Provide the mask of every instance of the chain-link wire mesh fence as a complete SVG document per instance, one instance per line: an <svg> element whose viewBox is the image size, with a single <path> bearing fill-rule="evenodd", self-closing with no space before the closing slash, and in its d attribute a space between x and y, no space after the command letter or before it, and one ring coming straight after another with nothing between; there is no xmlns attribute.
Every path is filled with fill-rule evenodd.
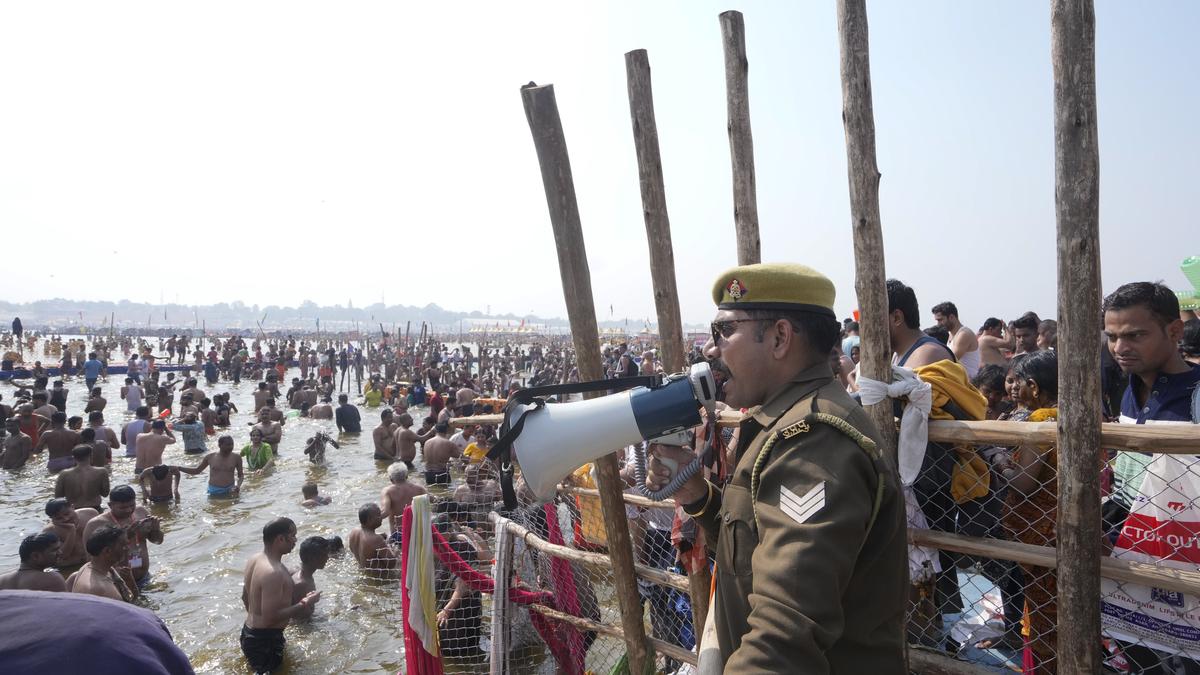
<svg viewBox="0 0 1200 675"><path fill-rule="evenodd" d="M1057 672L1059 615L1056 565L1071 564L1054 558L1058 512L1057 448L1021 442L1021 420L1051 422L1053 415L1036 413L1012 420L1013 446L930 441L920 473L910 492L910 522L917 545L910 548L911 599L907 634L910 644L999 670L1047 673ZM1109 560L1102 565L1101 594L1102 630L1095 645L1111 673L1200 673L1200 605L1196 595L1200 559L1196 500L1200 497L1200 456L1126 451L1097 451L1096 480L1102 484L1105 540L1099 548ZM951 537L921 533L925 529Z"/></svg>
<svg viewBox="0 0 1200 675"><path fill-rule="evenodd" d="M432 523L453 550L471 569L516 588L544 592L544 601L534 605L504 602L499 623L494 616L495 594L471 590L439 557L434 562L440 655L445 673L488 673L493 659L504 658L504 672L523 673L583 672L614 673L627 666L620 605L617 599L603 514L595 490L564 488L550 504L537 503L527 491L518 491L519 507L505 512L487 461L467 468L461 486L431 492ZM656 655L656 673L690 673L695 643L687 578L679 573L672 533L675 505L627 495L626 512L638 569L638 591L646 634ZM510 543L498 542L494 520L499 520L513 535ZM375 562L375 575L388 575L387 565ZM511 553L502 554L497 546L511 546ZM585 469L577 474L590 487ZM540 617L550 620L539 628Z"/></svg>

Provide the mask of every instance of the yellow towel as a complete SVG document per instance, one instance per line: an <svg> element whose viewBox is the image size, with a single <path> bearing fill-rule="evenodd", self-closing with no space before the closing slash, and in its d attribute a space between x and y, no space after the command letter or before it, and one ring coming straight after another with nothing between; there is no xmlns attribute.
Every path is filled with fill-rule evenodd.
<svg viewBox="0 0 1200 675"><path fill-rule="evenodd" d="M956 418L943 408L952 401L970 420L981 420L986 417L987 399L969 382L963 365L947 359L916 368L915 371L921 379L932 386L932 407L929 419L949 420ZM955 502L960 504L975 499L987 497L990 487L990 471L987 464L978 454L973 446L965 444L953 447L957 457L956 465L952 473L950 491Z"/></svg>
<svg viewBox="0 0 1200 675"><path fill-rule="evenodd" d="M986 418L987 400L970 382L962 365L948 359L915 368L914 372L925 382L930 384L932 389L932 408L929 419L955 419L952 415L943 409L947 402L953 401L971 420L982 420Z"/></svg>

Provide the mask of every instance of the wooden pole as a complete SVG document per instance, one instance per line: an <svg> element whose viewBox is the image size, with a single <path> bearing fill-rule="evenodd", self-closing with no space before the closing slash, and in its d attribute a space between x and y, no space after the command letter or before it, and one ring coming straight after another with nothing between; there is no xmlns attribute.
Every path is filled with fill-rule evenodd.
<svg viewBox="0 0 1200 675"><path fill-rule="evenodd" d="M554 234L562 284L581 380L597 380L603 377L599 348L599 338L585 246L566 143L552 85L541 86L531 83L521 88L523 103L537 154ZM615 452L595 460L600 497L613 568L614 589L620 606L623 630L631 672L640 675L654 664L646 639L641 603L634 574L633 548L622 499L623 483L619 475Z"/></svg>
<svg viewBox="0 0 1200 675"><path fill-rule="evenodd" d="M738 265L761 263L761 255L756 197L756 184L752 134L750 120L748 92L748 61L746 55L743 15L737 11L726 11L719 15L724 50L728 119L727 126L731 155Z"/></svg>
<svg viewBox="0 0 1200 675"><path fill-rule="evenodd" d="M856 274L855 289L860 311L861 347L860 370L864 377L883 382L891 382L891 348L887 325L888 307L883 243L879 205L879 173L876 162L875 135L870 75L868 31L865 0L837 0L843 111ZM879 430L885 448L894 455L896 451L896 429L891 400L885 400L865 408Z"/></svg>
<svg viewBox="0 0 1200 675"><path fill-rule="evenodd" d="M1097 342L1102 330L1100 307L1101 286L1098 230L1099 208L1099 167L1095 65L1095 18L1092 0L1051 0L1051 51L1054 81L1055 176L1058 259L1059 380L1057 545L1060 559L1071 562L1058 569L1058 671L1065 674L1100 672L1098 642L1100 631L1101 498L1097 465L1101 444L1100 352Z"/></svg>
<svg viewBox="0 0 1200 675"><path fill-rule="evenodd" d="M641 195L649 249L651 272L664 368L669 373L681 372L684 368L682 327L669 218L665 198L665 189L653 102L650 66L646 50L633 50L625 55L631 118L638 163ZM695 634L700 634L707 615L711 575L706 564L688 573Z"/></svg>

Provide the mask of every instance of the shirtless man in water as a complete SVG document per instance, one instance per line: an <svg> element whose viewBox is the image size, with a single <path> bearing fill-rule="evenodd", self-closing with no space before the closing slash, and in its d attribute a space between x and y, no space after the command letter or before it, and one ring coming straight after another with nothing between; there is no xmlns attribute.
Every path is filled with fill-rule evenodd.
<svg viewBox="0 0 1200 675"><path fill-rule="evenodd" d="M293 585L292 601L298 604L307 594L317 591L314 576L316 571L325 568L330 554L330 544L327 538L320 536L307 537L300 545L299 552L301 566L292 576ZM315 605L308 604L305 610L297 614L296 619L306 619L311 618Z"/></svg>
<svg viewBox="0 0 1200 675"><path fill-rule="evenodd" d="M69 569L81 565L86 559L84 532L87 523L98 515L95 509L87 508L75 510L66 498L55 498L48 501L45 507L45 512L51 521L42 532L56 535L61 544L58 563L59 569Z"/></svg>
<svg viewBox="0 0 1200 675"><path fill-rule="evenodd" d="M311 607L320 600L320 591L310 591L298 600L293 600L294 582L291 574L281 561L282 557L293 550L296 544L296 526L290 518L275 518L263 528L264 550L250 558L244 569L242 600L247 613L240 637L241 648L254 672L265 673L274 671L282 664L285 645L284 630L292 619L311 613Z"/></svg>
<svg viewBox="0 0 1200 675"><path fill-rule="evenodd" d="M331 396L325 395L321 400L321 402L311 406L309 409L309 416L313 419L332 420L334 416Z"/></svg>
<svg viewBox="0 0 1200 675"><path fill-rule="evenodd" d="M253 429L258 429L262 434L262 441L270 445L274 454L278 454L278 445L281 441L282 429L282 425L273 419L271 414L275 409L270 406L259 411L258 418L258 423L254 425Z"/></svg>
<svg viewBox="0 0 1200 675"><path fill-rule="evenodd" d="M449 425L441 421L434 427L436 436L423 443L423 455L425 466L425 479L426 485L448 485L451 483L448 465L451 458L461 456L461 449L447 437L449 430Z"/></svg>
<svg viewBox="0 0 1200 675"><path fill-rule="evenodd" d="M381 515L388 520L390 534L387 542L398 545L401 543L401 518L405 508L409 505L414 497L426 493L425 488L418 484L408 482L409 469L404 462L398 462L388 466L388 475L391 483L382 490L380 500Z"/></svg>
<svg viewBox="0 0 1200 675"><path fill-rule="evenodd" d="M65 581L60 573L56 571L47 572L45 568L57 566L61 544L57 536L49 532L44 532L23 538L19 548L20 563L18 569L0 576L0 590L30 590L59 592L66 591Z"/></svg>
<svg viewBox="0 0 1200 675"><path fill-rule="evenodd" d="M121 485L111 490L108 500L109 510L91 519L84 528L83 539L89 542L91 534L101 527L108 525L119 527L126 533L132 544L129 548L127 564L133 580L138 584L144 584L148 579L150 564L149 550L147 542L162 544L164 537L158 518L151 516L145 508L137 505L135 491L130 485ZM119 572L123 571L124 563L117 565Z"/></svg>
<svg viewBox="0 0 1200 675"><path fill-rule="evenodd" d="M42 433L35 448L35 452L40 452L44 449L48 450L48 469L52 474L74 466L75 461L71 454L74 447L78 446L80 441L78 433L65 427L67 419L66 414L62 412L55 412L51 417L51 428Z"/></svg>
<svg viewBox="0 0 1200 675"><path fill-rule="evenodd" d="M162 457L167 445L174 444L176 440L172 432L166 427L166 423L162 420L154 420L151 426L150 432L137 435L136 448L135 475L139 475L145 469L162 463Z"/></svg>
<svg viewBox="0 0 1200 675"><path fill-rule="evenodd" d="M7 434L3 442L3 451L0 457L0 468L8 470L14 470L22 468L30 457L33 448L32 439L20 430L20 421L15 417L10 417L5 422L5 429Z"/></svg>
<svg viewBox="0 0 1200 675"><path fill-rule="evenodd" d="M71 592L96 595L120 601L131 602L135 596L135 592L117 572L117 567L125 562L129 549L127 537L123 529L110 525L104 525L94 530L87 539L87 551L91 559L66 580L66 589Z"/></svg>
<svg viewBox="0 0 1200 675"><path fill-rule="evenodd" d="M436 431L431 428L423 434L412 431L413 420L410 414L406 412L396 417L399 425L395 430L393 442L396 449L397 458L405 464L411 472L415 469L413 462L416 456L417 443L424 443L435 435Z"/></svg>
<svg viewBox="0 0 1200 675"><path fill-rule="evenodd" d="M398 558L384 537L374 531L382 525L382 513L379 505L375 503L368 503L361 506L358 512L360 527L352 529L348 538L348 544L359 566L370 575L385 578L390 577L398 567Z"/></svg>
<svg viewBox="0 0 1200 675"><path fill-rule="evenodd" d="M209 469L209 479L206 493L210 496L232 496L240 492L240 488L244 479L242 456L234 453L234 442L232 436L225 434L218 439L218 451L208 453L195 468L190 468L181 466L177 467L181 472L196 475L202 473L205 469Z"/></svg>
<svg viewBox="0 0 1200 675"><path fill-rule="evenodd" d="M108 471L92 466L94 448L87 444L79 444L71 451L76 465L59 473L56 479L55 490L55 497L65 497L71 504L94 509L98 511L101 509L101 498L109 494L110 484Z"/></svg>
<svg viewBox="0 0 1200 675"><path fill-rule="evenodd" d="M392 409L386 408L381 411L381 423L373 430L372 435L374 446L374 459L380 461L392 461L396 459L395 435L396 426L393 421L394 415Z"/></svg>

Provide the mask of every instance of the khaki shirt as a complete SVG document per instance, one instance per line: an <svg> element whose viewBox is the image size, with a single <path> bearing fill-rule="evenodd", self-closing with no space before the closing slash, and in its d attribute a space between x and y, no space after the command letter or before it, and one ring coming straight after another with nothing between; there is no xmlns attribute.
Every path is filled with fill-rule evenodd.
<svg viewBox="0 0 1200 675"><path fill-rule="evenodd" d="M834 379L827 363L822 363L803 372L765 404L749 410L740 428L741 445L730 481L723 490L714 488L712 500L697 519L717 551L715 620L721 655L728 673L906 673L904 621L908 589L905 509L893 458L860 447L855 429L878 445L879 435L865 412ZM822 412L849 422L848 432L808 416ZM772 437L769 455L759 453Z"/></svg>

